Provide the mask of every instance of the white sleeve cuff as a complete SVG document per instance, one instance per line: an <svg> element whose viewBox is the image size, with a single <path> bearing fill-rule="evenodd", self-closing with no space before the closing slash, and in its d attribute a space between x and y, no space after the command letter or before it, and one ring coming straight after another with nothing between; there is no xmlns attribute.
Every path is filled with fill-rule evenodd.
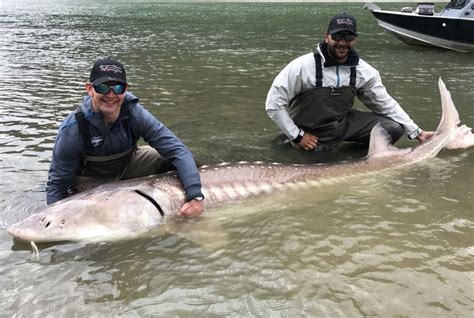
<svg viewBox="0 0 474 318"><path fill-rule="evenodd" d="M408 138L411 140L413 140L419 136L421 133L423 131L419 128L416 129L416 130L409 134L408 133Z"/></svg>

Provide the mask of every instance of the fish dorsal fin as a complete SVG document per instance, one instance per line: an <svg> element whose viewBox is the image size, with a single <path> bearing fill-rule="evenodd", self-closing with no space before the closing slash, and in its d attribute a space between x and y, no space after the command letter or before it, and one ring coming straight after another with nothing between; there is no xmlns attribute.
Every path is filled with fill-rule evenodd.
<svg viewBox="0 0 474 318"><path fill-rule="evenodd" d="M395 152L397 152L400 150L391 144L391 138L385 129L378 122L373 128L370 135L370 140L368 153L367 158L374 157L383 157L391 155Z"/></svg>

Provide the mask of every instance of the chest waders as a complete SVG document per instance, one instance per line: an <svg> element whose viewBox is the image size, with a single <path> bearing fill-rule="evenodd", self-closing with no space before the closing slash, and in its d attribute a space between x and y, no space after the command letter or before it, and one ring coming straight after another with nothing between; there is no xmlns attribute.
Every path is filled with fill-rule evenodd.
<svg viewBox="0 0 474 318"><path fill-rule="evenodd" d="M82 168L78 173L79 176L105 178L113 180L120 180L125 172L137 147L137 140L133 137L133 146L129 149L123 152L106 156L94 156L89 129L89 123L85 118L84 114L80 108L75 113L75 117L78 123L79 131L82 137L84 146L84 155L81 159ZM122 124L127 131L129 131L130 121L130 105L126 105L121 110L124 114L121 116Z"/></svg>
<svg viewBox="0 0 474 318"><path fill-rule="evenodd" d="M322 87L322 71L321 58L318 52L314 54L316 71L316 85L298 94L290 101L289 110L289 115L298 127L318 137L320 143L325 144L330 148L334 147L340 140L347 128L346 116L352 111L356 92L355 88L356 78L356 66L351 67L350 80L350 85L336 88L332 87Z"/></svg>

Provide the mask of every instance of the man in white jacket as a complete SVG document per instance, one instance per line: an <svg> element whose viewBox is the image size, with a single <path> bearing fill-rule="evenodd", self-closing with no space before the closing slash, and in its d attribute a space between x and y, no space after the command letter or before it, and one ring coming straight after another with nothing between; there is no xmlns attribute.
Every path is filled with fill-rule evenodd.
<svg viewBox="0 0 474 318"><path fill-rule="evenodd" d="M421 130L395 100L388 94L376 69L360 58L353 48L357 39L357 30L356 19L347 13L335 15L330 21L324 42L318 44L314 52L299 57L289 63L276 77L268 93L266 104L266 110L269 116L296 147L310 151L327 151L333 149L342 141L355 142L368 144L371 129L378 123L387 131L393 144L406 132L409 138L423 142L431 137L434 133ZM353 108L355 95L372 112L363 112Z"/></svg>

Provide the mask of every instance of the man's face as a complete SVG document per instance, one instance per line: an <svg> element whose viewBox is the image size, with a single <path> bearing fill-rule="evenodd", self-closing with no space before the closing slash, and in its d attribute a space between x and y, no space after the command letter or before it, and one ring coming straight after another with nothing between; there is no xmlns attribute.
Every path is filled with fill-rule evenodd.
<svg viewBox="0 0 474 318"><path fill-rule="evenodd" d="M348 31L341 31L331 35L326 33L325 40L327 44L328 50L329 55L333 58L338 62L341 63L345 62L349 54L350 49L352 49L355 44L357 37L352 33Z"/></svg>
<svg viewBox="0 0 474 318"><path fill-rule="evenodd" d="M94 111L102 113L105 121L108 123L113 123L117 119L120 112L120 108L122 104L125 97L125 93L127 89L127 85L123 84L119 82L107 82L102 84L95 88L91 83L86 83L86 88L88 95L92 97L92 103ZM119 88L122 86L122 89Z"/></svg>

